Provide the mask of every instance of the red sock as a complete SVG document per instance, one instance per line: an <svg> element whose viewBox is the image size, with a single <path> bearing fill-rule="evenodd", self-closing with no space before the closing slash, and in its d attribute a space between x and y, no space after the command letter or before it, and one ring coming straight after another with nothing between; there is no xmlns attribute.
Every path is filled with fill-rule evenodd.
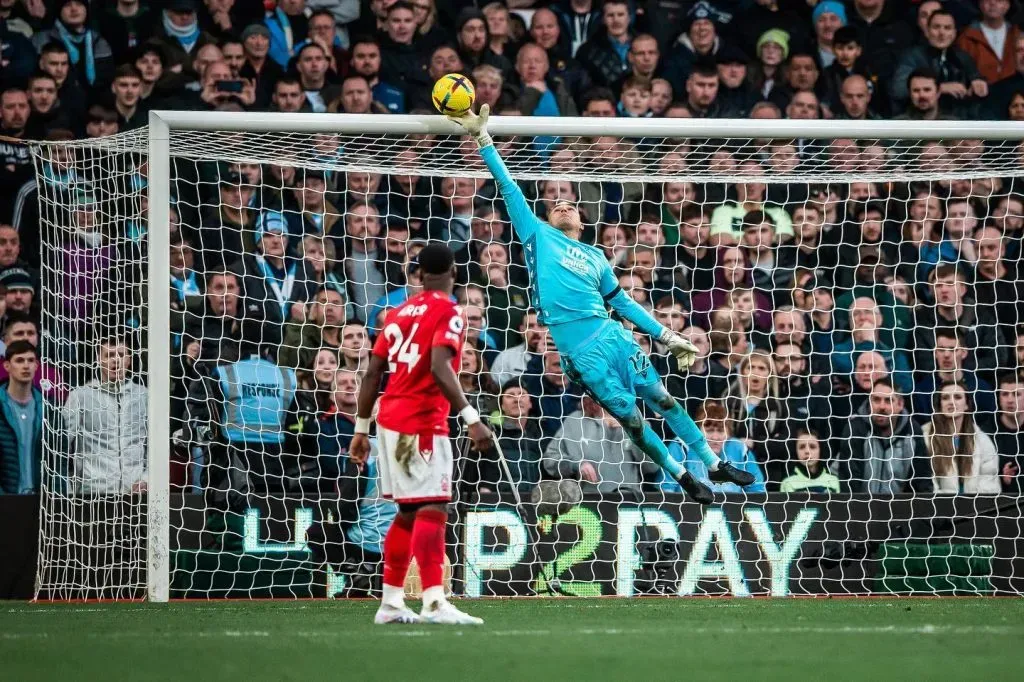
<svg viewBox="0 0 1024 682"><path fill-rule="evenodd" d="M414 520L407 520L399 514L394 520L385 537L384 546L384 567L383 580L384 584L396 587L403 587L410 562Z"/></svg>
<svg viewBox="0 0 1024 682"><path fill-rule="evenodd" d="M445 530L447 519L447 512L432 509L421 509L417 512L412 534L412 553L416 559L423 589L442 585L443 566L445 547Z"/></svg>

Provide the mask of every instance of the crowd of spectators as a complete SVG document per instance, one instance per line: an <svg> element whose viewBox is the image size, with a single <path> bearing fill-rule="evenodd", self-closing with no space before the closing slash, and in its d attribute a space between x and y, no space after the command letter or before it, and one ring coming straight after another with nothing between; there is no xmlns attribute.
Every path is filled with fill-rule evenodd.
<svg viewBox="0 0 1024 682"><path fill-rule="evenodd" d="M480 106L527 116L1024 120L1024 42L1011 1L767 0L490 2L480 8L464 0L169 0L163 1L0 0L1 56L0 325L7 352L0 401L0 491L38 491L41 430L57 433L70 453L69 486L79 494L136 492L145 487L145 388L132 371L144 318L139 271L146 228L142 164L116 190L72 153L55 151L35 169L24 140L107 136L145 126L149 109L389 114L431 113L430 86L446 72L471 74ZM923 143L911 150L916 164L952 164L974 179L923 182L771 183L547 181L524 183L541 217L558 197L577 201L588 227L585 239L606 253L624 290L704 351L690 372L681 372L654 340L637 336L720 455L758 478L750 492L1019 493L1024 427L1024 293L1018 267L1024 235L1024 194L1014 177L979 177L989 145L966 140ZM176 490L216 490L227 500L246 489L330 493L362 475L346 459L359 383L384 313L420 290L415 254L429 239L444 239L456 250L468 336L460 374L464 391L489 419L513 473L503 478L494 452L462 458L457 486L464 493L531 488L541 479L576 477L588 492L626 494L675 488L625 438L620 427L567 378L532 305L522 252L492 183L483 179L327 171L273 164L177 163L171 219L173 485ZM819 167L835 172L891 168L891 151L877 142L798 140L703 150L707 172L756 176ZM687 169L687 143L652 149L633 140L598 137L544 146L550 168L580 169L642 154L664 172ZM396 152L410 168L431 152L427 137ZM39 312L45 298L60 326L40 344ZM672 454L699 474L702 466L676 441ZM42 262L61 275L41 290ZM48 218L37 209L40 194L55 206ZM44 406L61 420L41 429Z"/></svg>

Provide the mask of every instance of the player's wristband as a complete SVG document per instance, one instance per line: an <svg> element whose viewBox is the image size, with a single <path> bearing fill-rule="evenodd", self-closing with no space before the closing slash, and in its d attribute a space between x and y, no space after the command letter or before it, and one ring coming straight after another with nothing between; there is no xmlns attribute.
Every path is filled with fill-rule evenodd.
<svg viewBox="0 0 1024 682"><path fill-rule="evenodd" d="M675 334L673 331L666 327L664 327L661 333L658 335L657 340L663 344L668 342Z"/></svg>
<svg viewBox="0 0 1024 682"><path fill-rule="evenodd" d="M490 135L486 132L482 132L475 137L477 144L480 149L493 145L493 141Z"/></svg>
<svg viewBox="0 0 1024 682"><path fill-rule="evenodd" d="M365 418L357 417L355 421L355 425L354 434L369 434L372 421L372 418Z"/></svg>
<svg viewBox="0 0 1024 682"><path fill-rule="evenodd" d="M481 418L479 413L472 405L468 405L462 409L459 414L467 426L471 426L480 422Z"/></svg>

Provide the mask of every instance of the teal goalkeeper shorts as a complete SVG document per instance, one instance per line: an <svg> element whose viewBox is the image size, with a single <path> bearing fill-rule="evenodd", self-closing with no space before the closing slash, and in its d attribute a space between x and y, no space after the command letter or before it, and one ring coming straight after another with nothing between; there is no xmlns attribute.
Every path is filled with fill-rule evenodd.
<svg viewBox="0 0 1024 682"><path fill-rule="evenodd" d="M593 337L570 353L562 355L562 368L566 375L573 381L583 386L589 395L617 419L624 419L632 415L636 409L637 387L651 385L661 380L657 371L653 368L647 355L635 340L630 332L616 322L607 321Z"/></svg>

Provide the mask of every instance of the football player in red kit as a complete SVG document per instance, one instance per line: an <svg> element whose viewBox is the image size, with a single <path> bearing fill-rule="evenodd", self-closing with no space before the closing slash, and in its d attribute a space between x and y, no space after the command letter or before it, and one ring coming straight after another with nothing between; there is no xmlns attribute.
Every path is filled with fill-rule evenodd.
<svg viewBox="0 0 1024 682"><path fill-rule="evenodd" d="M446 600L442 582L448 502L451 498L453 456L448 434L448 416L453 406L468 427L469 436L477 450L488 449L493 437L474 408L468 404L457 377L465 332L461 309L451 300L456 271L452 251L441 243L432 243L419 252L418 261L423 280L423 292L389 312L377 339L359 395L355 433L348 456L360 467L369 456L371 416L385 370L390 375L377 414L378 465L382 494L399 504L399 511L385 538L382 604L375 615L375 623L413 623L480 624L484 621L462 612ZM404 604L404 583L411 558L416 557L423 589L423 608L418 615Z"/></svg>

